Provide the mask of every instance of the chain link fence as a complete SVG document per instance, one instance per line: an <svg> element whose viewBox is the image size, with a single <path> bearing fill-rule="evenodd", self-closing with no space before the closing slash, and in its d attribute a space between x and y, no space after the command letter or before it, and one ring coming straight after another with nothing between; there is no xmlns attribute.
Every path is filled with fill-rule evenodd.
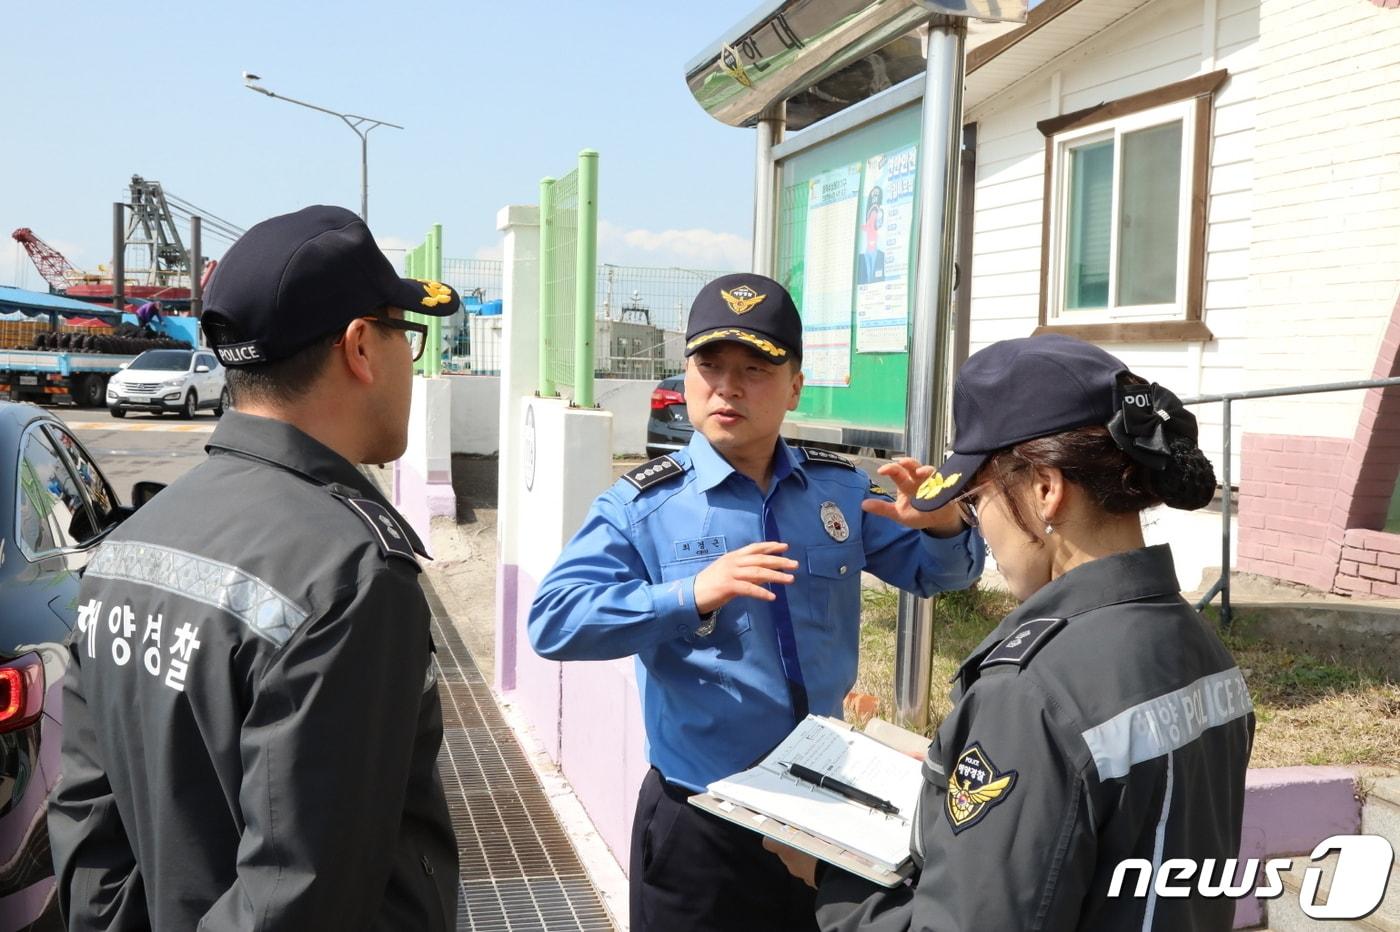
<svg viewBox="0 0 1400 932"><path fill-rule="evenodd" d="M680 373L684 367L684 336L686 319L695 296L706 283L728 271L670 267L645 267L600 263L597 268L595 340L595 373L597 377L655 380ZM444 322L445 357L443 371L461 374L499 375L501 362L501 324L507 309L502 306L503 264L500 260L443 259L443 280L454 287L463 298L463 311ZM569 329L560 339L561 350L573 347L571 322L556 322ZM565 286L572 305L573 287L571 282ZM563 384L568 384L573 371L569 367ZM571 351L564 368L573 365Z"/></svg>
<svg viewBox="0 0 1400 932"><path fill-rule="evenodd" d="M695 296L708 281L725 273L717 270L623 266L604 263L599 266L595 340L595 367L598 377L655 380L681 372L684 367L684 340L686 319Z"/></svg>
<svg viewBox="0 0 1400 932"><path fill-rule="evenodd" d="M444 258L442 280L458 291L463 301L463 309L443 322L444 346L443 372L464 374L500 375L503 301L503 263L498 260Z"/></svg>
<svg viewBox="0 0 1400 932"><path fill-rule="evenodd" d="M573 395L566 389L575 387L575 335L577 252L579 244L579 172L575 170L556 180L552 187L554 225L552 241L541 258L543 268L547 270L541 278L541 288L549 294L541 296L541 324L545 336L546 354L541 361L545 369L541 374L543 381L562 394Z"/></svg>

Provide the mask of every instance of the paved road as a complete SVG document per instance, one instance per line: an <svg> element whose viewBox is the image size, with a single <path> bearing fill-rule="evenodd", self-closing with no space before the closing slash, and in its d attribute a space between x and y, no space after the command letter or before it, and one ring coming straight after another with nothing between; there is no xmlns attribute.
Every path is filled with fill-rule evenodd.
<svg viewBox="0 0 1400 932"><path fill-rule="evenodd" d="M128 503L132 486L136 481L147 480L169 484L204 458L204 445L218 420L210 412L200 412L193 420L185 421L170 415L154 416L130 412L125 419L115 419L104 409L92 408L51 407L51 411L68 423L114 485L119 498Z"/></svg>

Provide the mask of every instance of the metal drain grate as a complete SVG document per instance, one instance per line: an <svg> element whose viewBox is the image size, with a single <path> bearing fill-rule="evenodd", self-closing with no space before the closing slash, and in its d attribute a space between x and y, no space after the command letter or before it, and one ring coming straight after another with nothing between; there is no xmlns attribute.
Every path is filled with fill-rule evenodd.
<svg viewBox="0 0 1400 932"><path fill-rule="evenodd" d="M444 741L438 764L459 846L461 873L458 908L458 930L615 932L614 926L528 762L496 706L488 686L429 585L423 586L433 611L440 694L443 703Z"/></svg>

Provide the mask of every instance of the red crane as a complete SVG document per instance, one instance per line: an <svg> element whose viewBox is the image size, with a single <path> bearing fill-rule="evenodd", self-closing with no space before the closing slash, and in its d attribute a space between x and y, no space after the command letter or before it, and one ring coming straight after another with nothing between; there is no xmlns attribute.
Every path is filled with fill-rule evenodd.
<svg viewBox="0 0 1400 932"><path fill-rule="evenodd" d="M13 232L12 238L23 245L40 274L56 292L64 292L71 282L81 280L81 275L58 250L47 244L28 228L19 228Z"/></svg>

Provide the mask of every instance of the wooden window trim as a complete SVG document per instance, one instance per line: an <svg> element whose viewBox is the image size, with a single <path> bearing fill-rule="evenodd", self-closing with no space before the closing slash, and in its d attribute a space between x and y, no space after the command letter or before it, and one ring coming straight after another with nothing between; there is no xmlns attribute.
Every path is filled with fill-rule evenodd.
<svg viewBox="0 0 1400 932"><path fill-rule="evenodd" d="M1204 279L1209 173L1214 94L1229 76L1225 69L1036 123L1046 140L1044 179L1039 316L1035 333L1062 333L1098 343L1118 342L1211 341L1214 337L1203 321ZM1195 120L1192 165L1185 316L1183 320L1074 324L1051 324L1048 319L1050 254L1054 181L1053 171L1056 134L1195 98Z"/></svg>

